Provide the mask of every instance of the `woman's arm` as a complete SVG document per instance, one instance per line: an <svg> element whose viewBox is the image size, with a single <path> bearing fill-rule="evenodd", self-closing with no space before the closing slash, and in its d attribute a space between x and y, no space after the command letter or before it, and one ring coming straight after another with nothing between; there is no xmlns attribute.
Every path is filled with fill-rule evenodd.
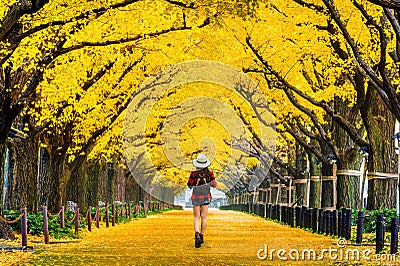
<svg viewBox="0 0 400 266"><path fill-rule="evenodd" d="M217 186L217 182L215 181L215 177L212 171L210 171L210 182L208 183L210 186L215 188Z"/></svg>
<svg viewBox="0 0 400 266"><path fill-rule="evenodd" d="M196 185L196 183L195 185L196 179L194 173L195 172L191 172L189 178L188 183L187 181L187 186L191 189L192 187Z"/></svg>

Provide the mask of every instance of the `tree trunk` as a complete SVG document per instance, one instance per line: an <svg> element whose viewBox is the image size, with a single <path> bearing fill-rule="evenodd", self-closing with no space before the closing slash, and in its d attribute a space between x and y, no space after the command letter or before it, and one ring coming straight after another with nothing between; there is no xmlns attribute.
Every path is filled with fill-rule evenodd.
<svg viewBox="0 0 400 266"><path fill-rule="evenodd" d="M114 184L113 180L115 176L115 171L114 164L112 163L108 163L107 166L107 181L106 194L106 198L107 202L114 202Z"/></svg>
<svg viewBox="0 0 400 266"><path fill-rule="evenodd" d="M333 185L331 180L323 180L322 183L322 193L321 206L322 208L331 207L333 206Z"/></svg>
<svg viewBox="0 0 400 266"><path fill-rule="evenodd" d="M298 172L304 172L307 167L305 157L306 159L306 154L304 150L301 145L297 144L295 146L296 152L295 156L296 168ZM296 199L302 197L302 201L301 199L298 203L298 205L304 205L304 207L307 203L307 198L306 200L307 194L306 188L306 184L305 182L303 183L298 183L294 184L296 193ZM306 177L303 175L304 178L299 180L304 180Z"/></svg>
<svg viewBox="0 0 400 266"><path fill-rule="evenodd" d="M7 167L8 169L6 178L5 176L7 190L6 191L4 203L4 209L9 210L13 209L12 208L13 195L14 191L13 189L14 185L14 174L15 166L14 168L15 162L14 149L12 148L10 143L8 143L8 163Z"/></svg>
<svg viewBox="0 0 400 266"><path fill-rule="evenodd" d="M38 150L38 142L36 137L30 135L25 139L19 139L19 138L12 140L10 147L13 159L11 175L9 176L12 186L7 189L11 191L11 196L7 205L9 209L13 209L18 210L25 207L29 210L37 210L37 197L36 192L37 188Z"/></svg>
<svg viewBox="0 0 400 266"><path fill-rule="evenodd" d="M125 201L125 193L126 181L125 172L126 170L121 167L116 163L116 175L114 188L115 192L115 199L120 201L123 202Z"/></svg>
<svg viewBox="0 0 400 266"><path fill-rule="evenodd" d="M343 207L346 208L350 208L354 209L358 208L358 203L360 198L359 187L359 182L360 176L341 175L337 175L337 191L338 195L337 200L337 208L340 209Z"/></svg>
<svg viewBox="0 0 400 266"><path fill-rule="evenodd" d="M6 143L4 143L0 142L0 213L4 212L3 211L4 202L3 201L4 193L3 189L5 180L5 170L7 147Z"/></svg>
<svg viewBox="0 0 400 266"><path fill-rule="evenodd" d="M367 106L365 113L363 113L364 124L365 124L370 144L368 163L368 172L370 177L372 173L378 172L383 173L396 173L397 166L395 157L394 144L391 138L394 132L395 122L395 118L388 110L375 90L369 89L366 96ZM371 210L386 208L390 209L396 207L396 179L376 179L368 180L368 191L367 208Z"/></svg>
<svg viewBox="0 0 400 266"><path fill-rule="evenodd" d="M69 168L66 162L66 155L62 154L58 154L57 151L53 151L50 157L50 167L49 171L50 175L50 184L48 206L49 211L58 211L61 206L65 205L66 201L66 182L69 178L71 173Z"/></svg>
<svg viewBox="0 0 400 266"><path fill-rule="evenodd" d="M331 165L327 164L322 164L322 169L321 167L322 173L322 187L321 204L321 208L333 207L333 182L331 178L327 179L329 180L324 180L325 175L326 176L331 177L332 175L332 169Z"/></svg>
<svg viewBox="0 0 400 266"><path fill-rule="evenodd" d="M45 148L41 147L40 146L39 165L37 187L38 206L48 206L49 202L50 188L50 158L49 154Z"/></svg>
<svg viewBox="0 0 400 266"><path fill-rule="evenodd" d="M330 126L332 130L332 138L334 141L340 154L338 155L337 162L338 170L358 170L360 167L360 157L358 153L358 148L347 133L345 132L343 128L332 122ZM336 184L337 194L337 208L339 209L343 207L348 208L357 208L358 206L360 194L359 191L359 176L343 175L338 175ZM357 105L351 106L348 102L338 97L335 97L334 106L335 111L345 116L350 123L355 124L360 123L361 119L359 109ZM364 134L364 128L359 128L359 134Z"/></svg>
<svg viewBox="0 0 400 266"><path fill-rule="evenodd" d="M315 177L317 177L319 173L318 174L318 169L315 163L316 158L311 152L307 152L307 159L309 163L309 173L310 177L309 184L310 187L309 192L310 193L309 198L309 207L312 208L319 208L318 195L319 182L315 180Z"/></svg>
<svg viewBox="0 0 400 266"><path fill-rule="evenodd" d="M99 200L102 201L104 200L99 196L102 195L101 190L101 176L100 169L101 169L99 160L95 162L92 162L88 163L86 168L85 173L87 176L87 181L85 187L85 203L90 206L95 206L97 205Z"/></svg>
<svg viewBox="0 0 400 266"><path fill-rule="evenodd" d="M78 206L82 208L87 205L86 204L85 195L85 190L86 182L87 178L84 169L85 168L84 164L80 164L73 170L69 179L67 183L66 192L66 200L68 201L72 201L78 204Z"/></svg>

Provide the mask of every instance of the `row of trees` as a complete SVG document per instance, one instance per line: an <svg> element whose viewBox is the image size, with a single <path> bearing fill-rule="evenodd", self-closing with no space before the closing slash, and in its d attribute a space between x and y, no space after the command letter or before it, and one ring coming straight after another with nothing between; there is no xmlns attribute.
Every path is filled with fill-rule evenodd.
<svg viewBox="0 0 400 266"><path fill-rule="evenodd" d="M286 35L288 48L281 48L286 53L290 48L292 59L285 55L286 65L279 65L271 55L271 51L265 48L265 39L248 34L244 44L256 58L256 63L245 70L249 72L260 73L272 95L271 105L284 106L275 94L283 93L285 100L291 103L287 111L274 111L277 121L277 130L289 149L284 152L289 158L280 157L277 153L271 166L279 173L273 170L271 175L280 178L285 175L291 175L298 179L305 178L305 174L318 175L318 163L324 176L332 176L332 158L336 159L339 170L359 170L362 162L362 151L368 151L367 169L371 176L384 177L386 173L397 173L397 156L394 149L395 141L391 138L395 133L395 124L399 119L400 96L398 86L399 76L398 61L399 29L398 6L396 1L373 1L376 5L354 1L337 3L327 0L322 3L318 1L291 1L299 7L290 10L291 4L284 4L273 6L282 19L290 18L292 28L303 23L305 31L300 30ZM396 178L379 179L375 178L368 181L368 198L367 207L371 209L394 208L396 196ZM342 175L337 177L338 207L358 208L360 194L359 176ZM332 182L324 182L322 207L332 207ZM259 157L262 153L262 145L255 141L250 152Z"/></svg>
<svg viewBox="0 0 400 266"><path fill-rule="evenodd" d="M291 175L301 180L307 168L314 176L317 171L315 160L321 162L322 175L332 175L332 168L327 155L332 154L337 160L339 169L358 169L360 165L359 151L362 146L368 149L368 172L373 173L395 173L397 162L391 137L395 131L395 121L400 119L400 96L397 89L400 57L398 51L400 32L397 1L322 1L160 1L115 0L103 1L20 1L16 0L1 4L0 11L0 91L0 174L4 175L7 146L10 164L6 177L0 178L0 187L6 179L8 184L7 208L26 206L33 209L44 203L54 210L68 199L83 205L104 195L105 185L93 192L94 184L102 180L96 169L106 169L108 165L125 164L121 150L121 130L124 113L135 90L148 76L171 64L198 58L224 62L246 71L261 87L269 101L269 107L275 116L278 138L275 153L271 152L265 160L265 143L260 143L257 133L248 122L248 130L253 138L252 149L241 149L265 164L261 172L247 174L265 176L270 166L275 176ZM369 181L368 208L394 207L396 182L392 179L374 179ZM356 207L359 195L358 176L340 176L338 180L338 207ZM154 132L148 132L149 143L158 144L153 139L158 136L163 124L158 122ZM230 166L221 169L221 175L233 176L243 174ZM161 169L168 159L154 147L155 156ZM25 138L9 138L12 126L25 133ZM236 193L248 185L242 176L239 183L229 192ZM171 179L184 184L184 179L175 170L171 172ZM247 119L235 103L230 102L243 120ZM134 180L129 171L121 169L126 180ZM198 151L192 149L184 154L189 157ZM331 184L325 183L324 191L331 191ZM327 196L323 206L331 206ZM225 152L219 161L227 160ZM199 144L193 140L188 147ZM175 106L171 99L169 109Z"/></svg>

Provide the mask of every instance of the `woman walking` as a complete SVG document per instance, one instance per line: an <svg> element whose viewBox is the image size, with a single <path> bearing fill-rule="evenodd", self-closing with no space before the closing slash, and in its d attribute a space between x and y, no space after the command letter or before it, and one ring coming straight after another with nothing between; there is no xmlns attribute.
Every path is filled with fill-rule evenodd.
<svg viewBox="0 0 400 266"><path fill-rule="evenodd" d="M189 188L193 188L192 196L191 198L193 207L194 219L195 243L195 247L199 248L204 241L204 235L206 228L207 224L208 204L211 202L212 198L210 191L210 187L216 187L217 183L216 184L215 178L213 172L208 169L208 167L211 163L209 159L203 154L199 154L195 160L191 163L197 168L189 174L190 176L187 184Z"/></svg>

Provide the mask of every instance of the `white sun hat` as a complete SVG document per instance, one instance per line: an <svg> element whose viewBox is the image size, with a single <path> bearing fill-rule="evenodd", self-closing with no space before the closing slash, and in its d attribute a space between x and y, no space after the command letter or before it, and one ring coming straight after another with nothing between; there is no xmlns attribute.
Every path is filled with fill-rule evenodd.
<svg viewBox="0 0 400 266"><path fill-rule="evenodd" d="M203 154L199 154L196 159L192 161L193 166L197 167L198 168L204 168L208 167L211 163L207 156Z"/></svg>

